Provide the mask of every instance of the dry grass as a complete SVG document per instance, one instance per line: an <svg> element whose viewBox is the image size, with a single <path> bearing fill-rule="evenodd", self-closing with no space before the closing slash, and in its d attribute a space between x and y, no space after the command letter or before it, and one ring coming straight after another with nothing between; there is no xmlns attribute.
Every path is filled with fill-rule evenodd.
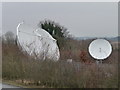
<svg viewBox="0 0 120 90"><path fill-rule="evenodd" d="M0 72L2 72L2 38L0 36ZM0 73L0 84L2 81L1 82L2 79L2 73Z"/></svg>
<svg viewBox="0 0 120 90"><path fill-rule="evenodd" d="M68 40L67 43L66 47L61 48L61 60L57 61L59 62L54 62L50 60L40 61L42 60L36 60L22 53L21 51L15 43L9 43L3 42L3 48L2 46L3 53L2 51L3 56L2 58L3 64L2 62L3 67L2 76L3 74L3 79L8 80L12 80L20 84L28 85L29 86L34 85L44 87L66 88L117 88L118 86L118 81L117 83L118 77L118 64L117 66L118 58L118 51L116 50L114 50L109 59L104 62L100 65L96 65L94 60L91 57L87 51L87 48L91 40L85 41ZM85 51L86 53L83 58L84 58L88 60L85 62L84 63L81 59L81 51ZM69 63L64 60L71 58L78 62ZM88 61L91 61L91 63L85 63Z"/></svg>

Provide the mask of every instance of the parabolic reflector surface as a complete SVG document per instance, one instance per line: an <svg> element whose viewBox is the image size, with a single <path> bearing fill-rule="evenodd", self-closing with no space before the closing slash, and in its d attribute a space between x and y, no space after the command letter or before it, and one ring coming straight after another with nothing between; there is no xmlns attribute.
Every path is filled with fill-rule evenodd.
<svg viewBox="0 0 120 90"><path fill-rule="evenodd" d="M22 47L23 51L26 51L29 55L34 56L41 59L45 60L46 58L49 59L55 60L59 60L60 55L58 46L57 45L56 40L46 31L40 28L36 29L24 23L20 23L17 28L17 37L19 45Z"/></svg>
<svg viewBox="0 0 120 90"><path fill-rule="evenodd" d="M89 52L92 57L99 60L103 60L110 56L110 55L112 51L112 47L110 43L106 40L104 39L97 39L93 41L92 41L89 46Z"/></svg>

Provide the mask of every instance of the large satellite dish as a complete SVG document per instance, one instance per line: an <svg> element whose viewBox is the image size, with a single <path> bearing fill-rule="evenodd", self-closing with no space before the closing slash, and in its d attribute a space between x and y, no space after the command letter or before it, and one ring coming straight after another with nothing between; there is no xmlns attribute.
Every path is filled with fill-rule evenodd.
<svg viewBox="0 0 120 90"><path fill-rule="evenodd" d="M28 54L37 58L39 58L45 60L47 57L47 59L51 59L56 61L59 60L60 55L58 45L57 47L56 39L55 39L46 31L40 28L36 29L28 25L23 22L21 23L19 23L17 27L17 37L18 43L22 48L22 50L27 52Z"/></svg>
<svg viewBox="0 0 120 90"><path fill-rule="evenodd" d="M99 60L103 60L109 57L112 51L112 46L111 45L107 40L103 39L97 39L95 40L94 40L90 43L89 48L89 52L91 56L95 59Z"/></svg>

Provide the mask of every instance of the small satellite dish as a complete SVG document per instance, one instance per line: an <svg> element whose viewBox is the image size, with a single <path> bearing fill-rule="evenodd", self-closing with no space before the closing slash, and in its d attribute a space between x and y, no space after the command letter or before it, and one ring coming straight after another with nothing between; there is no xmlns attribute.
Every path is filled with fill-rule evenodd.
<svg viewBox="0 0 120 90"><path fill-rule="evenodd" d="M89 52L91 56L95 59L99 60L103 60L109 57L112 51L112 46L111 45L107 40L103 39L97 39L95 40L94 40L90 43L89 48Z"/></svg>
<svg viewBox="0 0 120 90"><path fill-rule="evenodd" d="M17 37L18 43L22 48L22 50L27 52L29 55L34 56L41 59L45 60L47 57L47 59L51 59L56 61L59 60L60 55L58 45L57 47L56 39L55 39L46 31L40 28L36 29L28 25L23 22L21 23L19 23L17 27Z"/></svg>

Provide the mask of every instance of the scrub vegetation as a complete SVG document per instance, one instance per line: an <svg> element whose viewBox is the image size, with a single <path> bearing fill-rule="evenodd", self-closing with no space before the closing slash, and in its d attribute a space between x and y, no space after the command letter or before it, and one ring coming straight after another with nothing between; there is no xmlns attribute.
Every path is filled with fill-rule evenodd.
<svg viewBox="0 0 120 90"><path fill-rule="evenodd" d="M55 62L51 60L38 60L31 57L21 50L16 43L15 35L10 32L9 32L2 37L2 74L3 80L9 80L13 81L18 84L26 86L39 86L43 88L51 87L54 88L117 88L118 86L118 46L117 48L113 46L113 51L110 57L101 64L97 65L94 60L89 54L87 50L89 43L93 40L76 40L72 38L66 39L65 44L62 48L60 48L61 57L59 61ZM67 59L71 59L74 61L72 62L67 62Z"/></svg>

